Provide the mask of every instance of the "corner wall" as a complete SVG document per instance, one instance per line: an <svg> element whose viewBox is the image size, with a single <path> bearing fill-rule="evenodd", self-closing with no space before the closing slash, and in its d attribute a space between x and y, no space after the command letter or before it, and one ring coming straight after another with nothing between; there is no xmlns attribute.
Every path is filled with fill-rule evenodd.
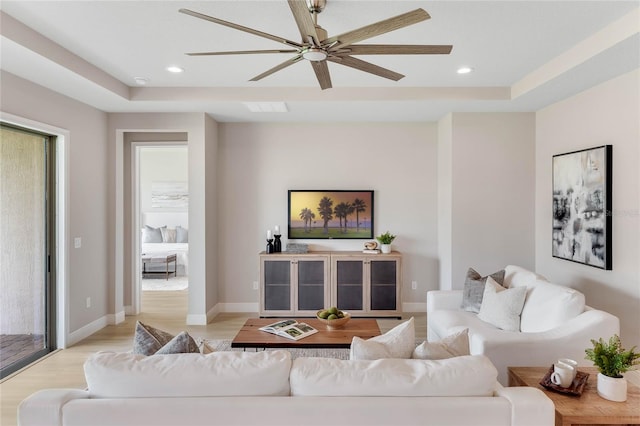
<svg viewBox="0 0 640 426"><path fill-rule="evenodd" d="M467 270L470 266L483 275L491 274L509 264L514 264L533 270L534 258L534 186L535 118L533 113L453 113L439 121L439 174L439 201L447 204L439 207L439 243L441 258L441 289L459 289L463 287Z"/></svg>
<svg viewBox="0 0 640 426"><path fill-rule="evenodd" d="M585 294L588 305L610 312L621 319L621 337L625 347L640 346L640 132L640 71L636 70L543 109L536 114L536 271L553 281L577 289ZM607 271L555 258L551 256L552 184L552 155L604 145L613 144L613 270ZM596 338L610 336L592 336Z"/></svg>

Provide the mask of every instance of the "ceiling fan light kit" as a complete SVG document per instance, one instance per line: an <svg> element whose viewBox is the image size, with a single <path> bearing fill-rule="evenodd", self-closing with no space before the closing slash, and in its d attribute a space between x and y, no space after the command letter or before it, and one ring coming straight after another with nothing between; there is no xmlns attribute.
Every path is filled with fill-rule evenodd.
<svg viewBox="0 0 640 426"><path fill-rule="evenodd" d="M361 59L356 59L353 55L375 55L450 54L452 45L399 45L373 44L365 45L355 44L364 40L421 22L430 18L429 14L421 8L390 18L335 36L329 37L327 31L317 24L317 17L325 8L327 0L287 0L301 36L300 43L187 9L181 8L179 12L195 17L275 41L287 45L290 49L241 51L186 53L191 56L285 53L295 54L292 58L254 77L249 81L258 81L303 59L308 60L312 67L320 86L324 90L332 87L327 61L349 67L395 81L405 76Z"/></svg>

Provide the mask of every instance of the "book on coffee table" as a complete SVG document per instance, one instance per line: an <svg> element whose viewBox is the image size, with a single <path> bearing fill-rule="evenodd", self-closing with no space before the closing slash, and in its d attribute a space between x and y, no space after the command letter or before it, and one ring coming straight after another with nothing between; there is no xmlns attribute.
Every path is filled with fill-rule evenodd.
<svg viewBox="0 0 640 426"><path fill-rule="evenodd" d="M305 323L300 323L293 319L289 319L276 322L259 328L262 331L274 334L294 340L298 340L316 333L319 331Z"/></svg>

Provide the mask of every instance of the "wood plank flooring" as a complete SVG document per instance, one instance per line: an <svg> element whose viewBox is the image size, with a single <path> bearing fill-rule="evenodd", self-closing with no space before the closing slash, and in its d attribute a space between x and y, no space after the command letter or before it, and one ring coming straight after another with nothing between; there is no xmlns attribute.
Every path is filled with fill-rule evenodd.
<svg viewBox="0 0 640 426"><path fill-rule="evenodd" d="M67 349L57 351L2 381L0 385L1 413L0 424L4 426L13 426L17 424L17 406L24 398L38 390L50 388L86 388L83 370L83 364L89 355L100 350L123 351L130 350L136 321L138 320L175 334L185 330L195 337L201 337L209 339L232 339L247 319L259 315L244 313L220 313L211 323L201 326L185 326L185 320L187 313L187 290L172 292L163 291L149 292L142 292L142 314L135 316L127 316L123 323L106 327L96 333ZM415 316L416 332L417 338L426 339L426 313L404 314L404 319ZM378 323L382 334L402 321L395 319L379 319Z"/></svg>

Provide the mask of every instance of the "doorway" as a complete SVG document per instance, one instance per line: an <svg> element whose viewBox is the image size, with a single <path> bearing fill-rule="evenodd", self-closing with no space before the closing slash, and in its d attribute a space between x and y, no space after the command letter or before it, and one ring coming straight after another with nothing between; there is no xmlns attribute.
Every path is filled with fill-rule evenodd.
<svg viewBox="0 0 640 426"><path fill-rule="evenodd" d="M187 312L186 297L182 297L188 292L188 264L189 255L188 234L189 230L188 217L189 196L188 187L188 146L182 142L132 142L133 190L133 219L135 232L134 251L134 283L138 312L150 313L157 310L156 302L161 300L163 304L174 299L184 304L185 317Z"/></svg>
<svg viewBox="0 0 640 426"><path fill-rule="evenodd" d="M55 191L56 137L24 128L3 123L0 126L0 257L2 264L0 271L0 377L5 377L43 356L55 349L56 252L53 250L56 232L55 221Z"/></svg>

